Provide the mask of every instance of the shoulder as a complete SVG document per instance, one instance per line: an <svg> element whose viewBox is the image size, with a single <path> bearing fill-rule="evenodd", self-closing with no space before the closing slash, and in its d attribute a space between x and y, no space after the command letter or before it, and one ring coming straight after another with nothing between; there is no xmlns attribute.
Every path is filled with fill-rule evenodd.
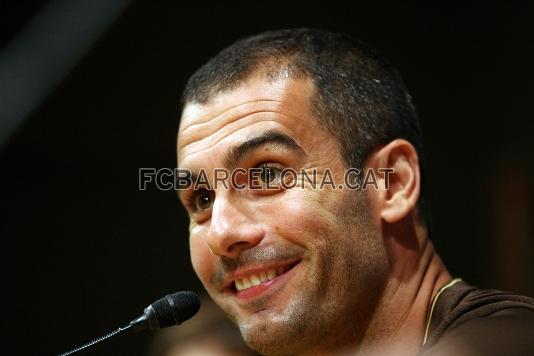
<svg viewBox="0 0 534 356"><path fill-rule="evenodd" d="M424 348L424 354L435 355L534 355L534 299L512 293L495 290L482 290L461 282L456 286L444 292L436 304L436 313L435 318L432 322L428 342Z"/></svg>

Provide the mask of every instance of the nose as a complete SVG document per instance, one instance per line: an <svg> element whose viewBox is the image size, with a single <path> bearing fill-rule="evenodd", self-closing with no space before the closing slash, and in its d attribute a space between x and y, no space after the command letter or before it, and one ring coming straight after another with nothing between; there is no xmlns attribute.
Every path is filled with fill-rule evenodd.
<svg viewBox="0 0 534 356"><path fill-rule="evenodd" d="M252 248L259 244L264 236L264 229L255 222L253 211L248 209L246 204L240 204L236 201L232 200L228 197L217 197L214 202L212 208L211 222L208 234L208 246L213 253L221 257L236 258L244 251Z"/></svg>

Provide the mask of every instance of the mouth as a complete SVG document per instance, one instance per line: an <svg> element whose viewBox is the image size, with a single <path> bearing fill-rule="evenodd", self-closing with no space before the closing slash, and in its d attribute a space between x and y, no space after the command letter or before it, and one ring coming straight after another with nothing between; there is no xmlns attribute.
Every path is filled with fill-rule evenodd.
<svg viewBox="0 0 534 356"><path fill-rule="evenodd" d="M249 299L258 296L266 291L276 284L289 277L290 273L301 261L299 260L293 262L282 264L284 265L271 266L251 269L247 271L242 271L235 275L233 280L228 287L229 290L240 299Z"/></svg>

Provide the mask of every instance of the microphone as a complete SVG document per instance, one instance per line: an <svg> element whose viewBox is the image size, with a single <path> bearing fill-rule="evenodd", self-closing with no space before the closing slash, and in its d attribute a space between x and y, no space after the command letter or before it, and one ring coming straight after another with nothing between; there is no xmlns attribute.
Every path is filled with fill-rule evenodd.
<svg viewBox="0 0 534 356"><path fill-rule="evenodd" d="M110 338L114 336L128 332L135 332L148 329L152 330L180 324L185 321L193 317L198 311L200 307L200 302L199 298L195 293L188 291L184 291L164 296L144 309L144 313L140 316L132 321L128 324L113 331L103 336L83 345L67 352L61 354L58 356L67 356L85 350L94 345Z"/></svg>

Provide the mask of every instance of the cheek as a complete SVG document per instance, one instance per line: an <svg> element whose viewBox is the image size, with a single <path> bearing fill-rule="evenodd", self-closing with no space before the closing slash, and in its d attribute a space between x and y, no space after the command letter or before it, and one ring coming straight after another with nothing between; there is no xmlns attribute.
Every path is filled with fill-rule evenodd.
<svg viewBox="0 0 534 356"><path fill-rule="evenodd" d="M209 250L206 244L201 237L196 237L194 236L190 238L190 253L191 257L192 265L197 275L206 287L210 277L213 274L215 261L214 260L215 258Z"/></svg>
<svg viewBox="0 0 534 356"><path fill-rule="evenodd" d="M279 197L274 201L261 207L262 214L261 219L268 225L274 236L288 240L293 243L303 246L322 244L321 240L324 240L325 234L331 235L332 227L336 225L336 214L332 211L331 202L326 202L320 191L310 191L299 189L286 191L284 195Z"/></svg>

